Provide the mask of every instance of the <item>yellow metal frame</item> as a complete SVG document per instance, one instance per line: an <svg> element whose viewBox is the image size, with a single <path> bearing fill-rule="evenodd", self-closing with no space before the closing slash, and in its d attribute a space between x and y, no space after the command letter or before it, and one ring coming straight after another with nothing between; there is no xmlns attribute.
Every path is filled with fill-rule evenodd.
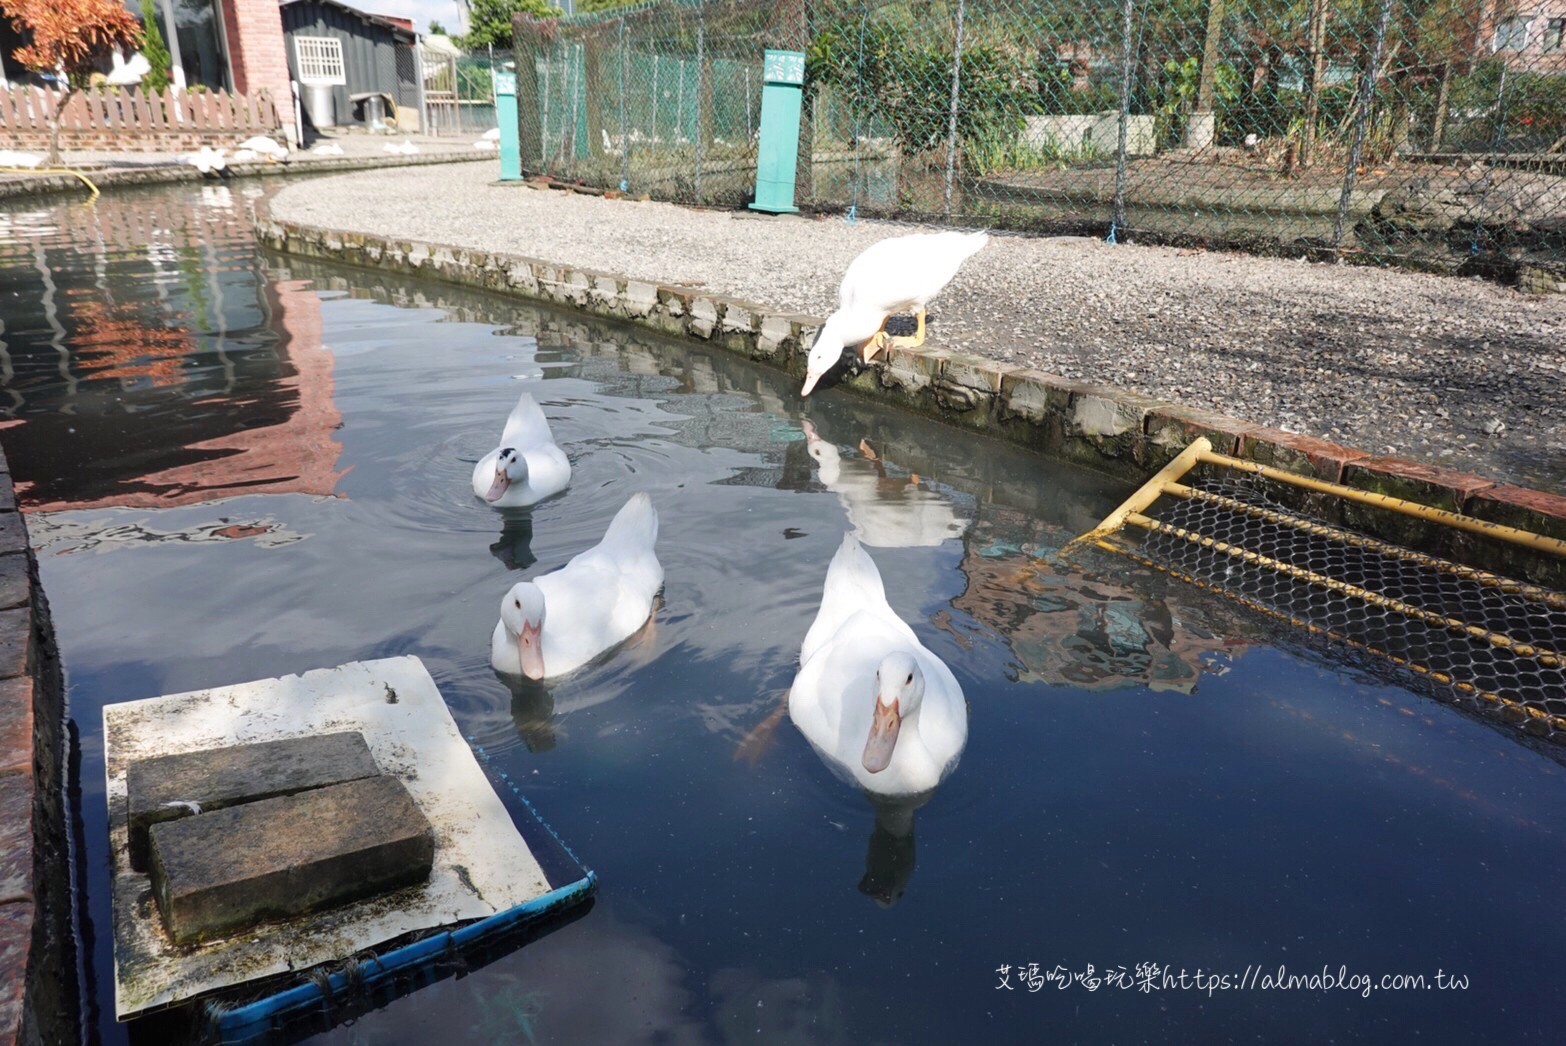
<svg viewBox="0 0 1566 1046"><path fill-rule="evenodd" d="M1199 436L1180 454L1160 470L1097 527L1070 542L1061 551L1062 556L1088 542L1105 545L1104 539L1119 530L1163 495L1216 497L1178 483L1197 464L1211 464L1263 477L1276 482L1421 519L1542 552L1566 558L1566 541L1392 496L1375 493L1301 475L1213 451L1209 440ZM1499 578L1496 582L1517 583Z"/></svg>
<svg viewBox="0 0 1566 1046"><path fill-rule="evenodd" d="M1395 545L1369 536L1194 487L1181 481L1190 470L1204 463L1258 476L1294 487L1406 515L1516 545L1532 551L1566 557L1566 541L1397 498L1292 473L1214 452L1208 439L1197 438L1095 527L1066 544L1059 554L1064 557L1089 542L1313 633L1339 640L1457 689L1460 693L1495 705L1558 733L1566 732L1566 718L1510 696L1485 690L1472 683L1308 621L1143 556L1133 548L1108 540L1128 525L1187 541L1244 562L1433 626L1477 639L1548 668L1566 666L1566 653L1519 642L1505 635L1147 516L1147 511L1162 495L1204 501L1250 517L1380 553L1558 609L1566 608L1566 595Z"/></svg>

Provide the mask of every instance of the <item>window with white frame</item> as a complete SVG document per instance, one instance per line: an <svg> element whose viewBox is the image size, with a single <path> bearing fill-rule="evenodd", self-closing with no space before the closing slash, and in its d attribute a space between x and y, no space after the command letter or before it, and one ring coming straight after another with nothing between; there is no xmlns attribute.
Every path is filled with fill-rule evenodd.
<svg viewBox="0 0 1566 1046"><path fill-rule="evenodd" d="M316 37L294 36L299 81L306 85L346 85L346 79L341 40L333 37Z"/></svg>
<svg viewBox="0 0 1566 1046"><path fill-rule="evenodd" d="M1499 20L1496 26L1493 50L1498 51L1521 51L1525 49L1533 16L1517 16Z"/></svg>

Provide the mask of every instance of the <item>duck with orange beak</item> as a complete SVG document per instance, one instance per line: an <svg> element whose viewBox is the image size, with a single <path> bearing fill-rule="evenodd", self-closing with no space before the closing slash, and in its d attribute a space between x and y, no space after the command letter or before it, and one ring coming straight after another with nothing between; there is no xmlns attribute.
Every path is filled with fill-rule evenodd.
<svg viewBox="0 0 1566 1046"><path fill-rule="evenodd" d="M954 769L967 740L967 706L961 687L946 664L923 646L910 627L889 606L877 567L852 534L846 535L827 572L820 610L801 648L801 666L789 693L788 715L833 771L877 796L909 796L929 792Z"/></svg>
<svg viewBox="0 0 1566 1046"><path fill-rule="evenodd" d="M600 544L577 555L560 569L513 585L501 602L500 617L492 633L491 662L496 671L537 680L562 676L597 658L640 630L649 618L664 576L654 550L658 532L658 516L647 493L633 496L613 518Z"/></svg>

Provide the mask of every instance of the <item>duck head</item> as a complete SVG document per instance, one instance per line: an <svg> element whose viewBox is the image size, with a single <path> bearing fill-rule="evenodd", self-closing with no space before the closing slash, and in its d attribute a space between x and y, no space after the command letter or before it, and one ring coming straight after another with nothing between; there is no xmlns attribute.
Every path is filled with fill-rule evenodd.
<svg viewBox="0 0 1566 1046"><path fill-rule="evenodd" d="M874 335L885 322L885 316L876 312L853 309L840 309L829 315L807 357L807 372L801 395L808 396L822 377L839 362L846 347L862 343Z"/></svg>
<svg viewBox="0 0 1566 1046"><path fill-rule="evenodd" d="M886 656L879 665L875 679L875 709L862 757L862 765L871 774L885 770L892 760L903 720L917 711L922 700L925 684L923 673L917 662L910 654L900 651Z"/></svg>
<svg viewBox="0 0 1566 1046"><path fill-rule="evenodd" d="M516 642L522 675L535 680L545 678L545 669L541 645L541 635L545 614L545 602L543 593L533 582L519 582L507 593L501 605L501 621L509 638Z"/></svg>
<svg viewBox="0 0 1566 1046"><path fill-rule="evenodd" d="M500 450L495 465L495 475L491 486L485 495L485 501L492 503L498 501L514 483L525 483L528 475L528 468L525 458L514 448L507 447Z"/></svg>

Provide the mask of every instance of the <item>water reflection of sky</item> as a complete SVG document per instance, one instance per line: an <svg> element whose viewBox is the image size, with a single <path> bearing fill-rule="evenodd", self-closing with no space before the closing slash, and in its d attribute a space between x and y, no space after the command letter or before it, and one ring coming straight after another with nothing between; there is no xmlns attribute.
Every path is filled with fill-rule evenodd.
<svg viewBox="0 0 1566 1046"><path fill-rule="evenodd" d="M28 499L80 734L91 973L107 999L100 705L404 652L423 657L456 715L603 878L600 899L585 916L463 978L440 982L329 1034L335 1041L914 1041L1060 1039L1275 1038L1523 1039L1559 992L1552 971L1566 956L1562 920L1537 903L1537 888L1566 855L1552 812L1562 771L1506 736L1392 685L1348 674L1285 645L1233 608L1092 554L1058 568L1039 558L1098 521L1119 492L1094 476L836 393L813 399L802 417L793 381L719 352L446 288L259 258L240 224L242 201L188 207L174 193L103 199L93 219L70 207L0 224L10 425L0 435ZM865 535L894 605L956 673L970 702L970 742L957 771L921 809L869 804L825 768L780 712L832 551L856 527ZM613 657L551 687L513 688L487 666L488 636L506 585L589 546L631 490L653 492L668 583L653 629ZM996 992L997 966L1343 964L1367 972L1465 970L1477 978L1465 996L1228 996ZM523 386L533 389L576 468L570 492L527 513L497 514L472 498L466 479ZM126 1038L99 1010L105 1040Z"/></svg>

